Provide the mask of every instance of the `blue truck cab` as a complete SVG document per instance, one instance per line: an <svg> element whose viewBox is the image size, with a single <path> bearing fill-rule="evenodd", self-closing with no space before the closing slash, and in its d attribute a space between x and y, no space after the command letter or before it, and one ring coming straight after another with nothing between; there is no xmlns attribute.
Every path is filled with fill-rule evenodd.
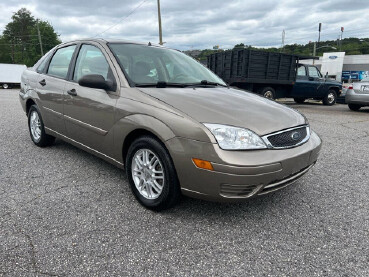
<svg viewBox="0 0 369 277"><path fill-rule="evenodd" d="M331 105L335 104L337 99L342 91L342 84L339 82L328 78L323 76L317 67L313 65L302 64L298 64L295 84L294 84L290 93L290 97L294 98L295 102L299 103L303 103L306 99L311 98L318 100L323 100L324 105Z"/></svg>

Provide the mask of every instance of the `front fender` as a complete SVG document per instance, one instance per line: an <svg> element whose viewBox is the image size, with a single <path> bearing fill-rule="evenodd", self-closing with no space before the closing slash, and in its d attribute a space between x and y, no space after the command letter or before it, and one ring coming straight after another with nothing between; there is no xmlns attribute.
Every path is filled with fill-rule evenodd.
<svg viewBox="0 0 369 277"><path fill-rule="evenodd" d="M139 129L147 131L152 133L156 136L163 142L175 137L175 135L171 129L164 123L158 119L152 116L144 114L132 114L134 115L129 115L117 121L113 128L114 128L114 148L115 148L113 152L115 157L114 158L123 163L123 155L122 157L123 149L123 143L125 139L131 132Z"/></svg>

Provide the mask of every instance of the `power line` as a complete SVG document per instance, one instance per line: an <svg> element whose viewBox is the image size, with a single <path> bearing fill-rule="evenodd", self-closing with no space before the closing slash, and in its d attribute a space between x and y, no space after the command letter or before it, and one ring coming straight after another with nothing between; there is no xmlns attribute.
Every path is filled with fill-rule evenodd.
<svg viewBox="0 0 369 277"><path fill-rule="evenodd" d="M133 9L124 17L116 23L109 27L105 30L99 33L92 37L96 37L103 34L104 33L108 31L116 26L126 19L131 15L145 3L150 0L145 0L143 1Z"/></svg>

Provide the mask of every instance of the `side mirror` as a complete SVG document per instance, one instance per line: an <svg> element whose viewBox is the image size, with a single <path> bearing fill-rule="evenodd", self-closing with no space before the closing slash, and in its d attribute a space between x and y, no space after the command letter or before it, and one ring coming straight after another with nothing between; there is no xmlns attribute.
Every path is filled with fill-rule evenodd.
<svg viewBox="0 0 369 277"><path fill-rule="evenodd" d="M115 85L113 81L109 80L105 80L105 79L102 75L96 74L87 74L89 75L85 75L78 80L78 84L81 86L92 88L108 90L115 90Z"/></svg>

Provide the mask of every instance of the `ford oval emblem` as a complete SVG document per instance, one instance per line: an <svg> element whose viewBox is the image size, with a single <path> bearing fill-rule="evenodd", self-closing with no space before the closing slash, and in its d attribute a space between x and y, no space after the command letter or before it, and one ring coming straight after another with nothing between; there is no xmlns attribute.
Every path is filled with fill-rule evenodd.
<svg viewBox="0 0 369 277"><path fill-rule="evenodd" d="M293 132L291 135L292 140L296 141L300 139L301 138L301 134L298 132Z"/></svg>
<svg viewBox="0 0 369 277"><path fill-rule="evenodd" d="M339 57L336 56L329 56L329 59L335 59Z"/></svg>

